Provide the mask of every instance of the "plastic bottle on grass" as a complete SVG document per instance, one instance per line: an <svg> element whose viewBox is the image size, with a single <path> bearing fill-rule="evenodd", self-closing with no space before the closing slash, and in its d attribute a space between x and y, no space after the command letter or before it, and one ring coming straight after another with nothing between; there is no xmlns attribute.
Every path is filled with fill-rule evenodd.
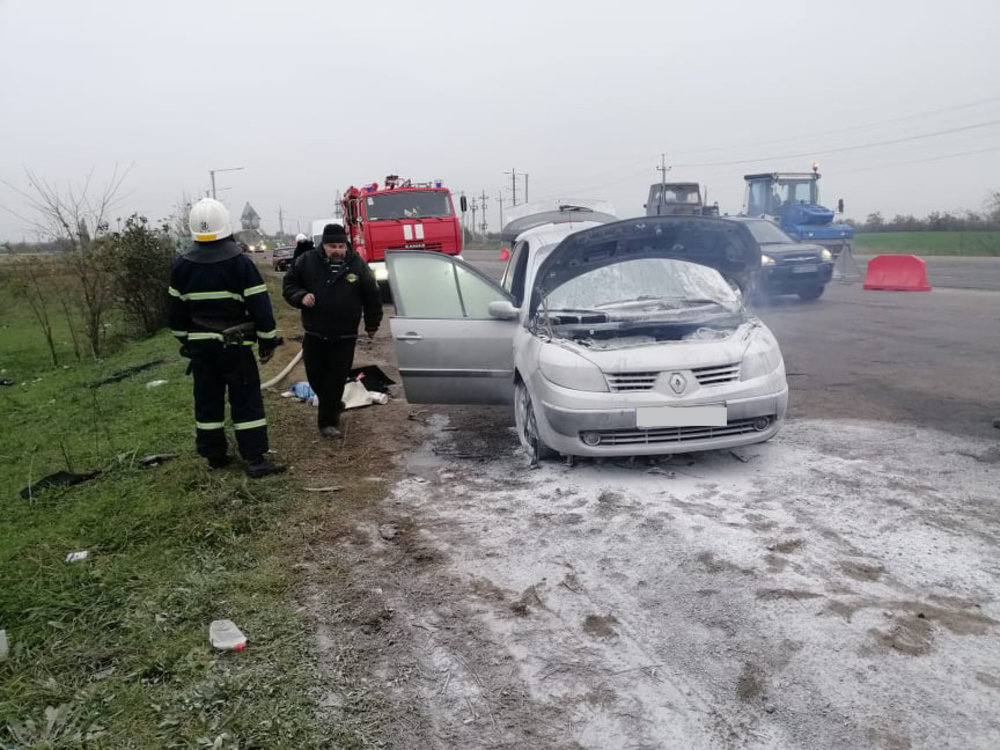
<svg viewBox="0 0 1000 750"><path fill-rule="evenodd" d="M245 647L248 639L232 621L227 619L213 621L210 625L210 639L213 647L217 649L224 650L242 651Z"/></svg>

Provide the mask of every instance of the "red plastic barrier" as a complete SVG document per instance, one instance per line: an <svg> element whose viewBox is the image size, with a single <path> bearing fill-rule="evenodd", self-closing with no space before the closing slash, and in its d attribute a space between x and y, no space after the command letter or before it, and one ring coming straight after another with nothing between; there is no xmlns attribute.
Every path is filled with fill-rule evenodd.
<svg viewBox="0 0 1000 750"><path fill-rule="evenodd" d="M928 291L932 290L927 278L925 261L921 258L913 255L882 255L873 258L868 264L866 278L863 288L867 290L912 291Z"/></svg>

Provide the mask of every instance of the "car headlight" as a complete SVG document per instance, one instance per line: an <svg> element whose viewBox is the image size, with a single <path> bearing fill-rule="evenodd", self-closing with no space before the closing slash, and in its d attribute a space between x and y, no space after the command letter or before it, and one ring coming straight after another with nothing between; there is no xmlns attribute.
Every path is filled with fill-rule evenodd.
<svg viewBox="0 0 1000 750"><path fill-rule="evenodd" d="M763 253L761 257L761 262L762 266L774 265L776 260L772 257Z"/></svg>
<svg viewBox="0 0 1000 750"><path fill-rule="evenodd" d="M750 380L770 374L779 368L783 367L783 359L776 339L768 332L760 330L753 338L744 353L740 369L740 377L742 381Z"/></svg>
<svg viewBox="0 0 1000 750"><path fill-rule="evenodd" d="M823 261L829 261L833 259L833 255L831 251L825 248L821 249L821 257Z"/></svg>
<svg viewBox="0 0 1000 750"><path fill-rule="evenodd" d="M559 386L575 390L597 392L608 392L608 387L605 377L598 367L586 359L556 344L547 343L542 345L539 354L539 367L542 374L549 381Z"/></svg>

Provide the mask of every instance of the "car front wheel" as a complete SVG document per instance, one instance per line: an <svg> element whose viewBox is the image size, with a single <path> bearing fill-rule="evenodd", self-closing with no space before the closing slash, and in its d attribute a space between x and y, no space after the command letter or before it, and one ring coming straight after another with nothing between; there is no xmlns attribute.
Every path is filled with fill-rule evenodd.
<svg viewBox="0 0 1000 750"><path fill-rule="evenodd" d="M802 301L813 301L818 299L823 294L825 287L823 286L818 286L797 292L799 297Z"/></svg>
<svg viewBox="0 0 1000 750"><path fill-rule="evenodd" d="M551 459L558 457L558 453L544 443L538 433L535 411L529 392L523 381L518 381L515 387L514 401L516 430L522 446L532 465L536 465L539 461Z"/></svg>

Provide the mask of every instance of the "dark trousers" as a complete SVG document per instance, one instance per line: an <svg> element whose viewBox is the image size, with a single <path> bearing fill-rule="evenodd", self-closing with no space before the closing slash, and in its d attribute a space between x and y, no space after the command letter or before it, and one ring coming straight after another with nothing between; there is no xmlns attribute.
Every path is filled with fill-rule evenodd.
<svg viewBox="0 0 1000 750"><path fill-rule="evenodd" d="M226 390L228 390L231 414L239 452L243 459L252 462L262 457L269 450L265 416L258 371L252 346L220 346L197 352L191 359L196 425L196 444L199 455L210 459L224 457L228 451L224 427Z"/></svg>
<svg viewBox="0 0 1000 750"><path fill-rule="evenodd" d="M356 342L355 338L327 341L307 334L303 341L303 356L307 377L310 385L318 397L318 428L338 425L344 388L352 365Z"/></svg>

